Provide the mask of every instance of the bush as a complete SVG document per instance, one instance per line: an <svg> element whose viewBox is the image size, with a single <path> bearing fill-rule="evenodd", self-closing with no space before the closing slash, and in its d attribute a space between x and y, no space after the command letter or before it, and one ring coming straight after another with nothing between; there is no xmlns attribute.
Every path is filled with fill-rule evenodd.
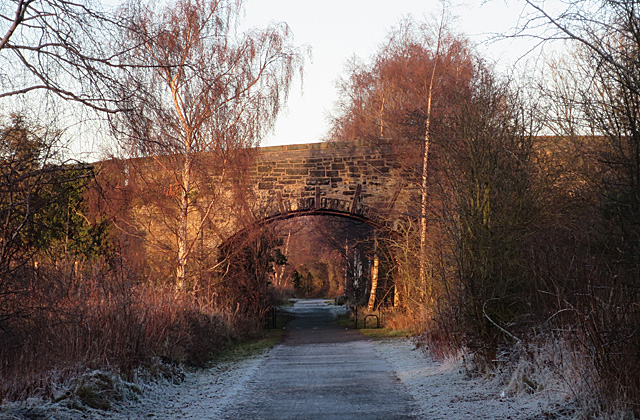
<svg viewBox="0 0 640 420"><path fill-rule="evenodd" d="M190 308L185 310L182 315L187 326L189 338L185 344L186 360L187 362L196 366L204 366L217 353L226 347L232 335L229 330L229 326L220 315L204 313L198 310Z"/></svg>
<svg viewBox="0 0 640 420"><path fill-rule="evenodd" d="M0 307L0 393L0 400L20 400L33 395L52 396L56 383L67 381L87 369L101 369L108 366L126 378L133 377L139 367L153 367L159 360L203 366L232 340L239 340L255 334L258 322L252 319L235 317L221 309L202 305L191 295L165 287L141 283L123 269L114 269L95 263L90 268L72 264L21 270L19 275L2 279L2 296L6 297Z"/></svg>

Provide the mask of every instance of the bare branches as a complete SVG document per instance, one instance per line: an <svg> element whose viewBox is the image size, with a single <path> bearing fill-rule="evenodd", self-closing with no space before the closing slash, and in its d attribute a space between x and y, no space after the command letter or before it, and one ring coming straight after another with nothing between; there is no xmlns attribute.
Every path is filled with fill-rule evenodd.
<svg viewBox="0 0 640 420"><path fill-rule="evenodd" d="M577 7L580 2L569 2L569 8L556 17L547 12L544 7L533 0L524 0L532 8L552 27L564 36L555 35L540 36L543 40L560 39L566 39L579 42L602 60L619 69L624 71L628 69L627 64L619 61L609 48L611 38L624 38L629 35L637 40L640 35L640 28L637 28L639 11L634 9L634 2L605 2L605 7L589 12L572 12L571 8ZM625 33L625 30L619 26L621 25L631 29L630 34ZM611 16L613 21L607 22L607 16ZM576 31L572 28L576 24Z"/></svg>
<svg viewBox="0 0 640 420"><path fill-rule="evenodd" d="M131 0L121 10L120 20L127 23L119 34L119 50L127 52L120 58L129 66L120 73L123 85L111 93L123 112L112 120L114 130L123 140L123 146L131 156L172 156L173 164L163 166L168 172L165 176L175 179L179 197L174 203L179 209L171 223L177 249L173 250L179 286L184 282L187 265L192 256L196 241L202 240L204 229L221 209L214 195L206 196L205 189L218 190L222 185L208 186L206 167L198 167L198 154L211 153L217 160L218 170L227 175L227 165L231 165L236 150L256 145L273 123L286 98L293 76L302 64L302 55L291 44L291 35L287 26L283 24L237 36L233 29L239 15L241 3L236 1L198 0L180 0L156 9L151 1Z"/></svg>
<svg viewBox="0 0 640 420"><path fill-rule="evenodd" d="M3 20L7 19L11 22L11 26L7 30L5 34L0 42L0 49L4 48L13 34L19 26L25 20L25 16L30 5L34 0L20 0L17 2L15 15L13 19L11 19L7 16L1 15L0 16Z"/></svg>
<svg viewBox="0 0 640 420"><path fill-rule="evenodd" d="M520 342L521 340L496 322L487 314L486 308L488 303L492 301L498 300L500 299L489 299L483 303L482 311L484 316L489 322L506 335L512 339L517 342Z"/></svg>
<svg viewBox="0 0 640 420"><path fill-rule="evenodd" d="M108 99L105 92L119 83L112 70L121 65L119 58L120 53L112 50L111 36L119 25L105 10L96 9L86 0L75 2L63 0L7 0L0 5L0 25L7 23L0 45L0 80L2 87L0 98L16 97L40 92L57 96L66 101L76 102L98 111L110 113L117 110Z"/></svg>
<svg viewBox="0 0 640 420"><path fill-rule="evenodd" d="M563 203L561 219L572 223L573 216L579 218L579 226L557 229L553 247L563 250L562 257L546 257L541 266L547 293L556 296L558 306L547 321L562 325L571 314L570 328L583 334L576 341L582 351L594 360L593 375L599 402L605 411L612 408L637 413L640 386L637 361L639 313L637 307L640 272L640 10L638 1L587 1L569 0L561 3L561 9L552 10L541 1L525 0L530 12L520 33L525 34L536 28L545 42L563 38L568 53L549 65L553 78L540 81L552 118L543 121L558 135L556 149L563 172L555 182L556 194L569 204ZM576 264L566 262L568 254Z"/></svg>

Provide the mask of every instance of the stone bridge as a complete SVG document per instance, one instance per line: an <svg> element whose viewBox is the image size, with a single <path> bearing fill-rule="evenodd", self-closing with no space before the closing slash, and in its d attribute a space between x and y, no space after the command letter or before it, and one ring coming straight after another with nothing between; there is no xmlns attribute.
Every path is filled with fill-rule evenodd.
<svg viewBox="0 0 640 420"><path fill-rule="evenodd" d="M321 214L345 217L364 222L378 228L395 222L398 216L409 212L407 206L412 189L406 186L402 172L408 170L401 163L402 156L390 141L378 141L374 143L362 141L348 141L290 145L259 148L255 166L251 172L251 188L258 202L256 220L262 222L304 215Z"/></svg>
<svg viewBox="0 0 640 420"><path fill-rule="evenodd" d="M219 166L214 158L204 154L197 157L205 175L193 184L193 201L189 211L188 236L192 249L201 256L218 255L222 247L257 226L262 226L273 221L308 215L325 215L343 217L369 224L375 228L389 227L393 230L401 215L417 214L409 208L410 203L420 202L414 196L420 193L405 183L408 157L401 147L389 141L350 141L279 146L254 149L250 167L243 166L242 175L234 172L232 176ZM167 155L161 157L106 161L101 163L101 191L109 191L113 217L124 231L129 232L133 241L140 244L150 265L161 267L171 265L166 256L172 256L175 250L180 220L180 179L176 176L182 163L180 155Z"/></svg>

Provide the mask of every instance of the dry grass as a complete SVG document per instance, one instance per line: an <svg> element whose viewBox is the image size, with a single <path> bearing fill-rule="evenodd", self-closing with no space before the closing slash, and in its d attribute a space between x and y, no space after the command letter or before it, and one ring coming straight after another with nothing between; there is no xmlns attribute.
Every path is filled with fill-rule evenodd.
<svg viewBox="0 0 640 420"><path fill-rule="evenodd" d="M259 323L242 316L202 305L191 295L177 292L172 288L142 284L123 270L101 269L94 265L91 269L81 270L71 266L36 270L24 270L1 284L4 298L0 311L0 400L20 400L34 395L52 396L55 384L67 380L88 368L93 369L108 367L115 370L125 377L132 376L137 367L154 365L160 359L173 363L204 364L227 346L231 341L246 338L257 331Z"/></svg>

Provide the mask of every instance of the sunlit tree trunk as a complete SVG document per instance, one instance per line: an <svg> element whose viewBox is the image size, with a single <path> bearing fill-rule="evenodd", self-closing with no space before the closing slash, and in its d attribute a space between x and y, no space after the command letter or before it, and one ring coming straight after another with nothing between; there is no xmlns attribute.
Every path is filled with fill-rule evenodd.
<svg viewBox="0 0 640 420"><path fill-rule="evenodd" d="M433 87L440 51L443 27L444 27L445 9L443 6L443 12L440 24L438 30L437 46L433 61L431 74L428 85L427 96L427 103L425 127L424 146L422 172L421 195L420 234L420 286L422 291L423 299L426 299L428 286L426 273L427 269L426 255L427 241L427 207L428 195L427 191L428 181L428 169L429 151L431 140L431 133L430 133Z"/></svg>
<svg viewBox="0 0 640 420"><path fill-rule="evenodd" d="M368 309L372 311L375 307L377 291L378 279L379 263L379 259L377 253L374 256L373 264L371 274L371 287L369 299L368 304Z"/></svg>
<svg viewBox="0 0 640 420"><path fill-rule="evenodd" d="M184 160L184 170L182 182L182 189L179 227L177 241L177 256L176 279L176 287L180 289L184 287L186 275L186 269L189 251L188 248L189 240L188 236L189 224L189 198L191 187L191 182L192 160L191 153L185 153Z"/></svg>

